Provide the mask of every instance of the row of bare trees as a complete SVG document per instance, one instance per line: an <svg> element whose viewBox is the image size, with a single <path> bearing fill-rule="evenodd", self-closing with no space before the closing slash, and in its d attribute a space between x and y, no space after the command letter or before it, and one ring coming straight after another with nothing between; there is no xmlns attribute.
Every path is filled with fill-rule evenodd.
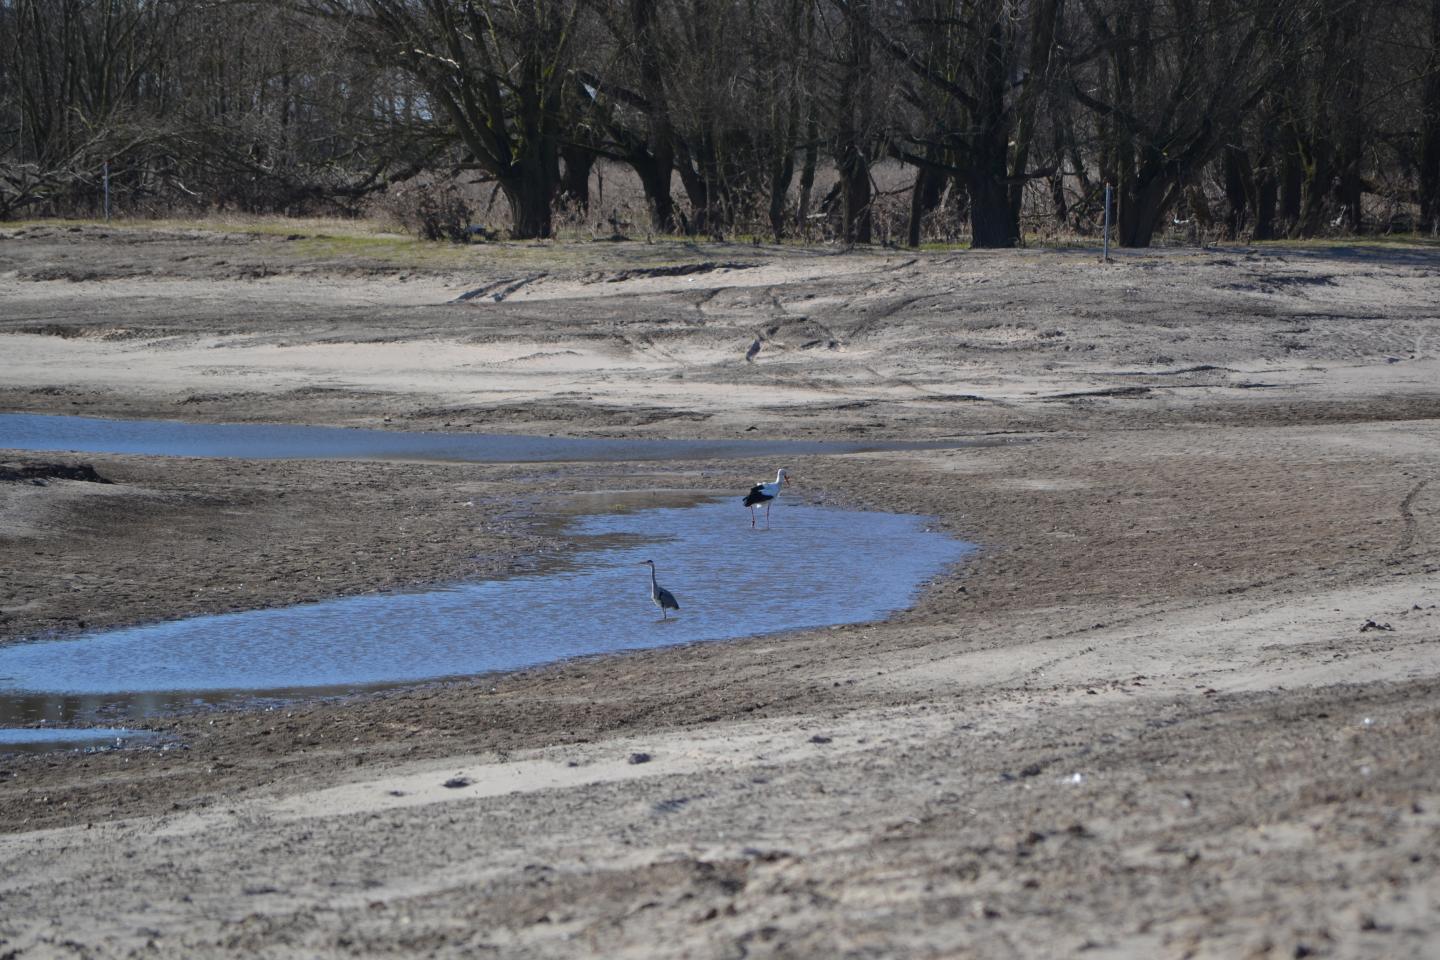
<svg viewBox="0 0 1440 960"><path fill-rule="evenodd" d="M1440 0L0 0L0 217L93 210L103 168L130 209L201 205L272 211L341 208L425 170L490 181L509 206L512 236L549 237L557 208L587 205L593 166L602 160L629 166L643 188L652 230L709 235L761 228L781 240L821 216L848 242L872 241L877 163L903 163L911 172L908 242L943 202L965 213L973 245L1000 248L1022 241L1027 216L1083 232L1093 230L1104 182L1115 185L1118 241L1145 247L1175 218L1199 223L1230 237L1268 238L1393 228L1440 230Z"/></svg>
<svg viewBox="0 0 1440 960"><path fill-rule="evenodd" d="M354 48L354 38L338 25L293 13L276 4L164 0L0 0L0 216L94 210L107 165L114 192L135 209L203 205L282 210L360 197L394 175L417 169L442 153L449 134L416 119L429 108L426 99L400 71L381 69Z"/></svg>

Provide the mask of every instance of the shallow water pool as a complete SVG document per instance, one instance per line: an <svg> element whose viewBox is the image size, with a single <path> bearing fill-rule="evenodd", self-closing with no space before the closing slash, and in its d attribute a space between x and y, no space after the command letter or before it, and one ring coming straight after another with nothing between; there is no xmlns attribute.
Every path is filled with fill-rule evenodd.
<svg viewBox="0 0 1440 960"><path fill-rule="evenodd" d="M916 449L937 449L976 445L984 441L870 441L701 440L564 438L521 435L413 432L272 424L206 424L177 421L117 420L72 416L0 413L0 448L44 452L70 452L257 459L369 459L469 462L654 461L814 455Z"/></svg>
<svg viewBox="0 0 1440 960"><path fill-rule="evenodd" d="M134 731L122 728L63 728L37 727L33 728L0 728L0 752L23 752L71 749L118 747L124 745L130 741L155 736L147 731Z"/></svg>
<svg viewBox="0 0 1440 960"><path fill-rule="evenodd" d="M264 695L268 691L337 691L514 669L578 656L880 619L911 604L923 584L974 548L929 527L925 517L832 509L781 502L774 508L770 530L753 530L738 497L679 506L578 517L566 529L583 547L545 572L421 591L344 598L286 608L201 617L0 648L0 723L139 717L200 697ZM663 623L649 597L647 558L656 561L660 583L677 595L681 610Z"/></svg>

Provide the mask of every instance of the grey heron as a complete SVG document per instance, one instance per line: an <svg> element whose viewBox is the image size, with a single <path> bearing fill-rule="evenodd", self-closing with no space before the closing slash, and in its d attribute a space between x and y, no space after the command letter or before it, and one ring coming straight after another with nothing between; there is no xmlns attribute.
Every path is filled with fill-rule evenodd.
<svg viewBox="0 0 1440 960"><path fill-rule="evenodd" d="M651 598L653 603L662 610L662 620L668 619L667 611L671 609L678 610L680 606L673 594L658 584L655 572L655 566L652 560L641 561L641 565L649 565L651 572Z"/></svg>
<svg viewBox="0 0 1440 960"><path fill-rule="evenodd" d="M750 490L743 500L743 504L751 510L752 524L753 529L756 525L755 507L763 504L766 509L766 530L769 524L769 514L771 503L779 496L782 486L790 483L783 467L777 470L775 482L758 482Z"/></svg>
<svg viewBox="0 0 1440 960"><path fill-rule="evenodd" d="M762 347L762 337L756 336L750 345L745 355L746 362L753 362L755 357L758 355Z"/></svg>

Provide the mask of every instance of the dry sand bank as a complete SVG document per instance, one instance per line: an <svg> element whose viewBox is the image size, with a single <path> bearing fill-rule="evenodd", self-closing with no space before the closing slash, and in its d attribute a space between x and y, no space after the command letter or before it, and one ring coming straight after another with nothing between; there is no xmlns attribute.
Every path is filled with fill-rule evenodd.
<svg viewBox="0 0 1440 960"><path fill-rule="evenodd" d="M1131 253L1104 267L1086 252L818 255L743 247L480 248L427 268L305 249L283 238L32 228L0 235L0 410L626 437L1010 437L1015 443L950 450L806 458L788 464L805 499L925 513L984 550L888 622L615 657L292 709L181 716L155 723L186 748L0 760L0 953L192 956L387 953L649 956L1428 956L1437 930L1440 682L1440 251L1413 246ZM514 465L274 463L61 455L118 483L0 484L0 640L514 570L565 549L562 529L544 518L584 490L739 488L772 463Z"/></svg>

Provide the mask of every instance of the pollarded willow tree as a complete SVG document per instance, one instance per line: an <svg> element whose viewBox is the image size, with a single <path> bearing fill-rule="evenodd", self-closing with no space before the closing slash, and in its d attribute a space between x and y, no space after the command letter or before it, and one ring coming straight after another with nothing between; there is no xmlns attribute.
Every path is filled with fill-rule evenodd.
<svg viewBox="0 0 1440 960"><path fill-rule="evenodd" d="M758 219L762 209L777 240L788 231L786 208L798 154L813 158L804 141L812 137L815 83L809 71L814 59L805 37L814 37L816 0L781 0L761 5L745 0L587 0L598 21L600 41L587 46L576 74L585 106L577 125L597 153L630 165L640 177L656 229L721 234L743 222ZM688 202L688 212L676 207L669 191L676 173Z"/></svg>
<svg viewBox="0 0 1440 960"><path fill-rule="evenodd" d="M934 200L937 177L952 176L969 197L973 246L982 247L1013 247L1021 238L1020 213L1025 183L1050 171L1030 169L1044 96L1049 89L1055 34L1065 0L902 0L874 13L854 0L833 0L851 22L861 22L887 54L904 68L899 87L910 108L911 125L892 132L893 155L920 168L912 211L911 243L918 242L917 219Z"/></svg>
<svg viewBox="0 0 1440 960"><path fill-rule="evenodd" d="M1181 202L1237 237L1307 236L1440 225L1440 0L0 0L0 216L96 212L101 168L108 161L113 192L125 213L203 207L261 211L356 210L369 193L424 170L476 169L505 193L516 237L548 236L554 207L587 205L592 166L603 157L632 166L642 182L655 229L714 235L767 228L777 240L811 221L812 191L829 189L820 205L836 236L864 243L873 210L888 209L894 192L873 167L885 156L912 166L910 243L946 191L968 218L975 247L1022 243L1021 200L1048 200L1056 221L1085 233L1097 226L1102 181L1118 187L1119 242L1147 246ZM1026 190L1040 176L1049 190Z"/></svg>
<svg viewBox="0 0 1440 960"><path fill-rule="evenodd" d="M581 0L297 0L310 13L342 22L371 49L380 65L402 68L427 92L432 121L449 124L467 152L467 163L493 179L503 192L512 213L512 234L518 238L543 238L551 236L553 204L561 184L561 149L569 132L566 100L573 95L573 51Z"/></svg>
<svg viewBox="0 0 1440 960"><path fill-rule="evenodd" d="M801 194L805 193L805 169L813 174L815 127L814 37L817 0L782 0L760 5L747 0L586 0L597 21L599 39L578 58L577 87L585 104L576 126L596 153L629 164L641 179L655 229L717 234L766 218L777 241L789 230L788 203L798 157L803 156ZM678 175L689 208L677 207L671 193L673 175Z"/></svg>
<svg viewBox="0 0 1440 960"><path fill-rule="evenodd" d="M1418 189L1422 223L1434 234L1440 234L1440 0L1430 0L1420 19L1417 32L1423 43L1420 59L1420 120L1415 153L1418 166Z"/></svg>
<svg viewBox="0 0 1440 960"><path fill-rule="evenodd" d="M1283 55L1262 55L1262 39L1294 36L1290 23L1300 12L1301 0L1076 0L1062 41L1071 95L1090 112L1095 131L1094 148L1102 174L1116 186L1118 240L1123 246L1149 246L1163 220L1181 196L1275 84L1289 59Z"/></svg>
<svg viewBox="0 0 1440 960"><path fill-rule="evenodd" d="M660 71L659 98L664 105L674 167L689 202L687 232L720 235L730 229L764 192L764 126L756 121L765 114L765 92L757 84L754 19L738 0L676 0L660 5L668 14L654 19L648 33Z"/></svg>

